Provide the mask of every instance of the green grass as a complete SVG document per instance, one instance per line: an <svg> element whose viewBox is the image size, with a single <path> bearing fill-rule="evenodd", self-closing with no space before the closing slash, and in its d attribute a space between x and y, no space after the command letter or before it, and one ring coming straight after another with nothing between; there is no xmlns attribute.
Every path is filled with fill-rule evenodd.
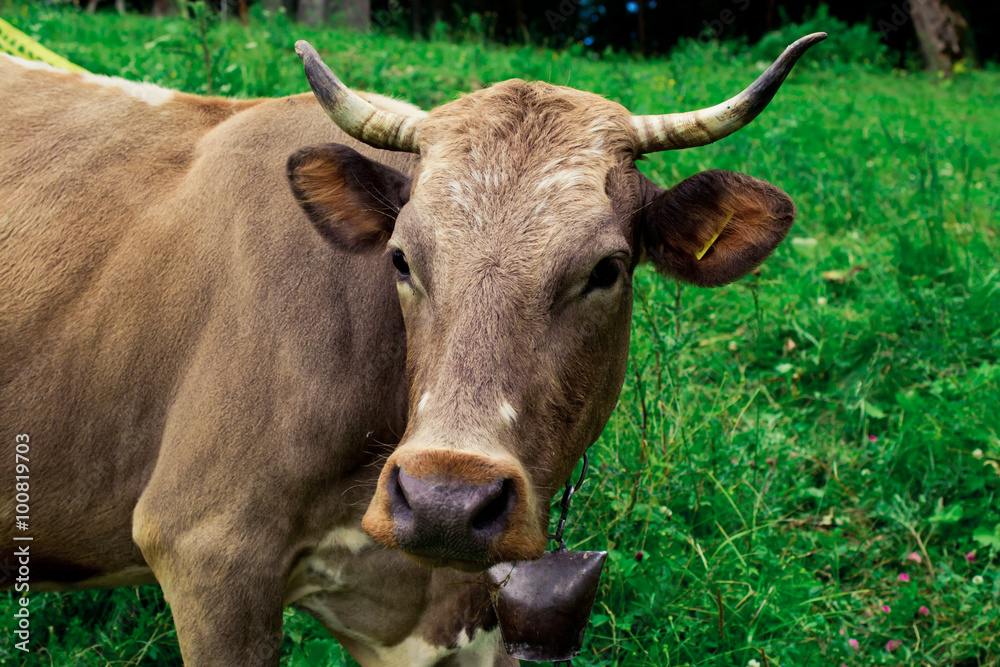
<svg viewBox="0 0 1000 667"><path fill-rule="evenodd" d="M611 551L581 665L864 665L1000 665L1000 273L997 213L1000 203L1000 73L976 71L945 80L880 67L877 58L849 59L854 32L810 51L760 120L728 140L701 149L652 155L642 169L663 186L710 167L743 171L784 188L798 204L799 216L790 238L756 274L719 290L681 289L644 268L638 271L630 369L620 404L592 454L592 470L571 514L568 535L574 547ZM667 60L490 46L471 34L460 43L406 41L389 35L310 30L256 14L246 30L237 24L215 25L209 31L215 92L242 97L279 95L307 90L292 42L310 38L347 84L432 106L465 92L513 76L551 81L605 94L641 114L717 104L752 80L765 64L763 51L730 44L685 44ZM0 658L31 665L180 664L174 630L158 589L32 595L35 651L25 663L5 641ZM205 93L204 65L193 23L7 6L2 16L88 70ZM353 664L315 622L300 612L287 611L283 665ZM14 600L0 596L0 614L8 620Z"/></svg>

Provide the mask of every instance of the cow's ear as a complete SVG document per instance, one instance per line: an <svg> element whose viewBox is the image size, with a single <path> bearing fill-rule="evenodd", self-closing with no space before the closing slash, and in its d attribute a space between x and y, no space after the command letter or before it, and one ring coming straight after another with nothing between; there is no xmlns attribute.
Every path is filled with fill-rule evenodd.
<svg viewBox="0 0 1000 667"><path fill-rule="evenodd" d="M383 247L391 235L399 211L409 198L410 179L401 172L369 159L349 147L339 144L323 144L303 148L290 157L287 166L287 174L295 197L319 232L332 243L348 251L365 251Z"/></svg>
<svg viewBox="0 0 1000 667"><path fill-rule="evenodd" d="M712 170L689 177L668 192L654 186L647 189L641 232L646 255L659 271L701 286L716 286L729 283L747 274L761 263L784 238L794 221L795 208L789 196L775 186L740 173Z"/></svg>

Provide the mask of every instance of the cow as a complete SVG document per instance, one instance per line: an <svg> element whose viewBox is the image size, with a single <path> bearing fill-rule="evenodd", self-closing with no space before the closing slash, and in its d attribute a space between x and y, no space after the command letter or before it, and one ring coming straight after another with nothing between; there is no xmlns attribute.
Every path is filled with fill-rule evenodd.
<svg viewBox="0 0 1000 667"><path fill-rule="evenodd" d="M280 99L242 101L202 97L0 57L0 440L24 455L24 483L2 475L1 558L29 550L31 591L158 584L170 604L185 665L278 665L283 606L294 605L314 615L362 665L509 665L482 572L497 563L538 559L546 548L550 500L604 428L621 390L628 352L634 268L646 261L670 277L707 287L727 284L754 269L784 238L796 214L791 198L775 186L738 173L707 170L665 191L638 172L635 161L646 153L705 145L745 127L768 104L799 56L826 35L817 32L796 42L746 90L714 108L642 117L598 95L540 82L506 80L425 112L402 102L348 90L304 41L296 45L313 92Z"/></svg>

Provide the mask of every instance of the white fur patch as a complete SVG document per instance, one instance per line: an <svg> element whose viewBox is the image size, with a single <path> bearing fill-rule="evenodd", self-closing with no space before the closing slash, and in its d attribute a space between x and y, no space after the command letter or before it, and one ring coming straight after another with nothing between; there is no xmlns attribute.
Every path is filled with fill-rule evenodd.
<svg viewBox="0 0 1000 667"><path fill-rule="evenodd" d="M420 637L412 636L393 646L377 649L381 664L388 665L423 667L429 667L435 664L452 652L448 648L433 645Z"/></svg>
<svg viewBox="0 0 1000 667"><path fill-rule="evenodd" d="M430 393L424 393L417 405L416 412L419 413L426 405L430 397Z"/></svg>
<svg viewBox="0 0 1000 667"><path fill-rule="evenodd" d="M547 176L539 181L536 187L536 191L541 194L548 194L554 191L560 191L583 185L587 182L587 176L581 172L568 170L561 170Z"/></svg>
<svg viewBox="0 0 1000 667"><path fill-rule="evenodd" d="M507 400L503 400L500 405L499 411L502 418L510 425L514 424L518 416L517 412Z"/></svg>
<svg viewBox="0 0 1000 667"><path fill-rule="evenodd" d="M325 535L317 547L317 551L321 552L326 550L337 549L346 549L356 556L374 545L374 541L364 532L358 528L350 526L335 528Z"/></svg>
<svg viewBox="0 0 1000 667"><path fill-rule="evenodd" d="M117 77L100 76L87 73L80 76L82 80L89 83L94 83L106 87L119 89L129 96L140 100L152 106L159 106L171 100L174 96L174 91L160 87L154 84L143 82L133 82Z"/></svg>
<svg viewBox="0 0 1000 667"><path fill-rule="evenodd" d="M328 566L326 561L321 556L310 556L306 561L307 567L313 572L320 575L326 580L322 590L327 592L334 591L343 588L346 582L343 571L338 568L332 568Z"/></svg>
<svg viewBox="0 0 1000 667"><path fill-rule="evenodd" d="M342 636L349 637L363 646L374 663L388 667L432 667L445 657L452 656L453 663L463 667L492 667L499 650L499 628L486 632L478 629L470 639L465 628L460 632L453 648L433 645L420 636L411 636L392 646L384 646L354 630L334 614L321 597L304 597L298 604L314 613L328 630ZM370 664L369 661L361 660L362 664Z"/></svg>
<svg viewBox="0 0 1000 667"><path fill-rule="evenodd" d="M152 106L159 106L171 100L175 95L174 91L160 87L150 83L129 81L118 77L111 77L84 73L78 75L82 81L120 90L131 97L138 99ZM36 70L42 70L65 74L69 72L40 61L32 61L9 55L7 57L24 68Z"/></svg>
<svg viewBox="0 0 1000 667"><path fill-rule="evenodd" d="M471 639L468 638L467 632L463 629L460 634L457 643L460 647L453 661L462 667L492 667L499 648L499 628L488 632L477 630ZM464 636L467 642L463 645L461 641Z"/></svg>
<svg viewBox="0 0 1000 667"><path fill-rule="evenodd" d="M27 69L42 70L50 71L60 73L65 73L66 71L40 61L30 60L7 54L0 54L8 58L18 65Z"/></svg>

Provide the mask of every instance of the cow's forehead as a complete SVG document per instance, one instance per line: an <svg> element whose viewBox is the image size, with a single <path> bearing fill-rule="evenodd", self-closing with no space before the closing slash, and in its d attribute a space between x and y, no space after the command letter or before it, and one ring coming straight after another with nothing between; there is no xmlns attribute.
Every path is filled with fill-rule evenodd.
<svg viewBox="0 0 1000 667"><path fill-rule="evenodd" d="M629 113L623 106L595 94L541 82L528 82L512 79L469 94L434 109L420 124L421 154L427 157L446 155L468 159L496 159L496 150L502 146L504 151L500 161L519 163L523 157L543 154L587 156L633 154L637 138Z"/></svg>
<svg viewBox="0 0 1000 667"><path fill-rule="evenodd" d="M547 253L565 244L576 245L587 239L599 241L602 229L616 222L607 187L608 173L615 169L628 168L634 163L635 133L626 108L596 95L543 83L512 80L492 86L435 109L421 124L421 165L412 189L413 214L402 226L432 227L438 251L462 246L522 253L528 248Z"/></svg>

